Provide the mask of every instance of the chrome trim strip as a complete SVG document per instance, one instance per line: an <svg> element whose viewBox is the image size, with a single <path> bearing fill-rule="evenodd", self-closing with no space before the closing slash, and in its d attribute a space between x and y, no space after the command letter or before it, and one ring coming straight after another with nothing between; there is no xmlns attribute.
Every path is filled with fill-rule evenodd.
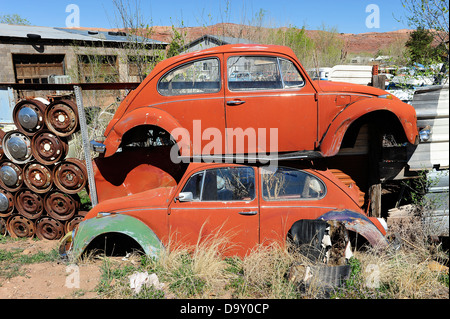
<svg viewBox="0 0 450 319"><path fill-rule="evenodd" d="M210 100L219 99L224 100L224 97L222 96L219 97L203 98L190 99L178 100L170 101L166 101L149 105L143 107L154 107L160 105L174 103L191 101L204 100Z"/></svg>
<svg viewBox="0 0 450 319"><path fill-rule="evenodd" d="M203 209L210 210L219 210L228 209L254 209L258 210L258 207L202 207L172 207L172 210L176 209L177 210L199 210ZM215 203L217 203L216 201Z"/></svg>
<svg viewBox="0 0 450 319"><path fill-rule="evenodd" d="M237 98L256 97L283 97L302 96L313 96L316 94L312 93L289 93L285 92L287 93L276 93L272 94L252 95L244 95L234 96L236 95L231 96L227 96L225 97L226 99Z"/></svg>
<svg viewBox="0 0 450 319"><path fill-rule="evenodd" d="M337 92L331 93L333 92L328 92L326 93L318 93L318 95L350 95L357 96L372 97L376 97L370 94L356 93L339 92Z"/></svg>
<svg viewBox="0 0 450 319"><path fill-rule="evenodd" d="M168 208L160 207L149 207L147 208L143 208L129 209L125 210L111 211L111 213L118 214L122 213L138 211L155 210L168 210Z"/></svg>

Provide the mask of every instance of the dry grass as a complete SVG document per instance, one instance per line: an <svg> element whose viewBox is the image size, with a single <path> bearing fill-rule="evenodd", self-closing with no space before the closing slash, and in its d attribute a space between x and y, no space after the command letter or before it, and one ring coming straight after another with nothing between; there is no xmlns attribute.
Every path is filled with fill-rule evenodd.
<svg viewBox="0 0 450 319"><path fill-rule="evenodd" d="M310 261L294 252L288 246L268 245L255 247L244 259L226 257L230 235L219 232L203 239L195 245L190 247L172 244L172 249L163 250L157 260L144 257L134 260L133 266L122 261L112 262L105 258L103 271L104 277L97 290L102 298L229 298L308 299L326 298L367 299L383 298L396 299L448 299L448 270L439 271L429 265L448 263L448 254L443 253L439 245L429 243L418 230L411 239L411 232L417 225L410 225L405 228L396 229L396 235L402 237L408 235L407 244L404 240L401 246L382 251L371 249L355 252L350 262L353 272L345 285L326 295L312 283L308 286L302 285L298 281L290 280L291 265L314 266ZM135 296L129 287L129 276L135 271L146 271L150 274L156 273L160 281L165 285L162 291L149 288Z"/></svg>
<svg viewBox="0 0 450 319"><path fill-rule="evenodd" d="M448 252L444 252L441 244L430 242L426 229L422 228L422 223L419 217L415 217L390 226L390 237L394 238L392 247L384 251L379 251L370 248L366 251L355 253L355 257L359 262L359 273L353 277L353 287L344 291L341 297L348 298L379 298L402 299L440 299L449 297L448 278L448 267L444 266L448 261Z"/></svg>

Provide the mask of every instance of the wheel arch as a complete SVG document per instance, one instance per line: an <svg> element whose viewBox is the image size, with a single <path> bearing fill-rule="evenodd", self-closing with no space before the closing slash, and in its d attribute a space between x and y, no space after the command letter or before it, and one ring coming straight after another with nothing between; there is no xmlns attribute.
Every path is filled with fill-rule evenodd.
<svg viewBox="0 0 450 319"><path fill-rule="evenodd" d="M377 125L388 133L392 133L401 141L413 144L418 144L418 134L416 114L412 106L402 102L393 100L386 100L378 98L373 98L360 101L349 105L336 116L328 127L321 139L319 148L324 156L333 156L337 154L345 138L346 143L353 142L360 127L365 124Z"/></svg>
<svg viewBox="0 0 450 319"><path fill-rule="evenodd" d="M179 151L188 152L185 154L190 154L191 145L184 142L182 134L172 136L172 132L180 132L180 130L185 130L174 117L165 111L154 107L142 107L134 110L123 117L115 123L109 131L104 142L106 149L104 157L107 157L113 155L121 145L124 136L130 131L139 127L153 127L158 128L168 133L173 139L178 146Z"/></svg>
<svg viewBox="0 0 450 319"><path fill-rule="evenodd" d="M353 211L349 210L336 210L325 213L316 219L327 221L337 221L341 222L345 225L346 229L354 232L362 236L374 247L385 247L389 244L385 236L386 235L386 231L381 224L376 218L370 218L358 212Z"/></svg>
<svg viewBox="0 0 450 319"><path fill-rule="evenodd" d="M314 225L330 221L337 221L342 223L348 231L350 231L362 236L372 247L386 247L388 244L383 227L378 220L374 220L360 213L349 210L337 210L335 211L330 211L322 215L315 219L301 219L294 222L289 230L287 234L287 239L293 239L297 236L301 238L303 242L308 242L308 236L313 240L315 236L320 234L316 232L318 228Z"/></svg>
<svg viewBox="0 0 450 319"><path fill-rule="evenodd" d="M379 131L386 134L392 134L397 142L401 143L408 142L407 137L399 119L394 113L386 110L376 110L360 117L351 123L347 129L342 139L341 147L353 147L356 141L359 132L361 128L365 125L370 125L368 126L376 125Z"/></svg>
<svg viewBox="0 0 450 319"><path fill-rule="evenodd" d="M76 260L89 250L98 246L98 243L109 237L113 242L109 242L108 245L126 245L125 238L134 247L128 247L131 249L140 247L145 254L151 257L157 257L163 246L160 240L154 232L146 224L134 217L122 214L111 214L99 213L97 216L86 220L83 220L72 234L72 244L71 255Z"/></svg>

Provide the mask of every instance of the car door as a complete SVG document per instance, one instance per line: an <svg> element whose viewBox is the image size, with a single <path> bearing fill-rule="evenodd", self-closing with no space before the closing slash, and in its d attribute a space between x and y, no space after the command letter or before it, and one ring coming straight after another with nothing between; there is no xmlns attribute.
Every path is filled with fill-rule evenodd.
<svg viewBox="0 0 450 319"><path fill-rule="evenodd" d="M227 128L227 152L231 154L250 153L291 152L295 151L314 150L317 134L317 103L315 99L315 90L301 73L299 67L292 61L286 58L274 56L251 54L235 54L225 54L224 59L226 66L225 115Z"/></svg>
<svg viewBox="0 0 450 319"><path fill-rule="evenodd" d="M238 255L242 256L259 242L259 215L257 191L255 187L255 168L244 166L222 166L222 167L203 169L194 173L182 182L181 191L175 201L170 204L169 219L169 233L171 240L179 244L195 245L200 242L213 238L220 238L227 242L227 255Z"/></svg>
<svg viewBox="0 0 450 319"><path fill-rule="evenodd" d="M213 55L191 60L175 66L161 76L157 84L158 95L155 106L166 111L176 119L183 129L171 134L180 135L184 142L191 145L191 154L180 154L184 156L221 155L225 150L225 134L224 89L222 84L221 61L222 55Z"/></svg>
<svg viewBox="0 0 450 319"><path fill-rule="evenodd" d="M285 167L278 167L276 171L270 170L260 169L261 192L260 205L260 233L261 243L266 244L274 242L284 242L286 239L286 235L294 222L301 219L315 219L327 212L340 208L335 202L329 200L330 196L327 196L327 186L325 182L317 176L308 171L295 168Z"/></svg>

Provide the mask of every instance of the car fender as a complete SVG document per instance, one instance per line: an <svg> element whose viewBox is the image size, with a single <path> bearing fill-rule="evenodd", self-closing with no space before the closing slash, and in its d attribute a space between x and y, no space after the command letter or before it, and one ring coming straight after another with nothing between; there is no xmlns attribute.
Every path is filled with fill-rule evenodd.
<svg viewBox="0 0 450 319"><path fill-rule="evenodd" d="M370 244L374 247L378 247L383 248L387 247L388 242L385 236L385 232L381 224L377 221L376 221L379 225L375 225L375 221L364 215L360 213L354 211L348 210L337 210L328 212L318 217L317 219L328 221L331 220L339 221L343 223L347 229L359 234L366 238Z"/></svg>
<svg viewBox="0 0 450 319"><path fill-rule="evenodd" d="M106 149L104 156L107 157L113 155L119 147L123 136L126 132L135 127L143 125L151 125L159 127L170 133L177 129L182 129L182 128L178 121L171 115L165 111L158 108L146 106L148 107L141 107L133 110L112 124L112 128L108 133L104 142ZM190 145L180 145L179 142L183 141L180 135L176 141L180 150L183 149L183 152L188 152L185 154L190 154Z"/></svg>
<svg viewBox="0 0 450 319"><path fill-rule="evenodd" d="M357 101L346 106L333 120L328 127L320 143L320 150L323 156L333 156L337 154L339 150L346 131L351 124L360 117L376 111L387 111L396 116L402 126L408 141L412 144L418 144L418 138L417 119L415 109L410 105L394 99L392 100L380 98L370 98Z"/></svg>
<svg viewBox="0 0 450 319"><path fill-rule="evenodd" d="M72 245L70 253L71 257L75 260L78 259L92 241L99 236L108 233L120 233L128 236L136 241L141 246L147 256L156 257L163 247L161 241L153 231L145 224L141 221L129 215L121 214L99 213L97 216L92 218L83 220L72 233Z"/></svg>

